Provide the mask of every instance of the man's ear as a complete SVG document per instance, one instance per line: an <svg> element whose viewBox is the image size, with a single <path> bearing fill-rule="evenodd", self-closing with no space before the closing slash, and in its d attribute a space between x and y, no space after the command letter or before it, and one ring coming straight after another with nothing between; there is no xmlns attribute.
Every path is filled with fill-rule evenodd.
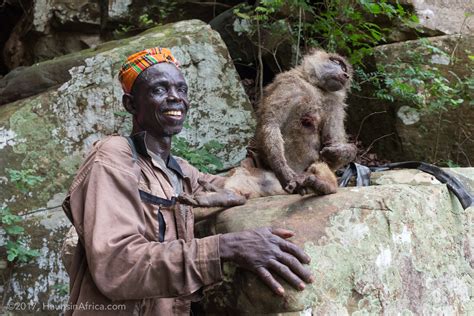
<svg viewBox="0 0 474 316"><path fill-rule="evenodd" d="M134 99L133 95L132 95L128 93L124 93L122 97L122 103L124 107L127 111L133 115L135 115L137 111L135 106Z"/></svg>

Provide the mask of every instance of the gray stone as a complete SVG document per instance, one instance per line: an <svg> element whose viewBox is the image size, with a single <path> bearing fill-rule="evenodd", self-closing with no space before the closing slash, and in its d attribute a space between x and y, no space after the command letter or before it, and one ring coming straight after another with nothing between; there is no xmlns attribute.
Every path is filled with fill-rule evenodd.
<svg viewBox="0 0 474 316"><path fill-rule="evenodd" d="M51 5L54 16L59 23L65 26L75 26L80 25L81 29L85 26L94 26L97 28L100 24L100 18L101 14L98 0L52 0Z"/></svg>
<svg viewBox="0 0 474 316"><path fill-rule="evenodd" d="M426 28L443 32L445 34L458 34L456 33L470 34L474 34L474 18L471 17L474 13L474 3L470 0L402 0L401 3L411 5L413 6L418 17L421 25Z"/></svg>
<svg viewBox="0 0 474 316"><path fill-rule="evenodd" d="M129 13L129 9L132 4L133 0L109 0L108 17L109 19L114 20L119 20L127 18Z"/></svg>
<svg viewBox="0 0 474 316"><path fill-rule="evenodd" d="M99 36L101 21L101 12L98 0L76 0L72 1L56 0L43 0L41 1L33 1L21 5L24 14L16 24L3 47L3 55L5 66L12 70L19 66L29 66L35 63L96 46L101 40Z"/></svg>
<svg viewBox="0 0 474 316"><path fill-rule="evenodd" d="M210 234L232 232L263 226L281 227L293 230L297 234L291 240L305 249L312 259L310 266L316 281L301 292L295 291L285 282L280 279L285 288L286 294L284 300L273 294L252 274L229 264L224 264L224 283L207 292L203 305L207 313L212 315L227 314L304 315L339 314L346 315L379 314L390 315L401 314L472 314L474 310L471 291L474 285L473 277L472 208L463 210L455 197L442 185L422 176L409 177L401 171L381 172L378 182L391 183L367 187L342 188L335 194L321 197L292 195L267 197L248 201L246 205L218 212L197 223L197 230L203 237ZM474 169L458 169L459 173L470 175L472 182Z"/></svg>
<svg viewBox="0 0 474 316"><path fill-rule="evenodd" d="M0 108L1 162L4 167L16 170L32 169L45 178L45 184L35 189L24 205L18 200L17 207L22 210L43 206L53 195L66 189L82 158L94 141L105 135L120 131L126 133L130 126L130 119L124 116L121 101L122 92L117 77L118 70L126 56L138 50L156 45L169 46L182 65L181 69L188 81L191 106L188 122L190 126L181 134L193 145L200 146L211 140L217 140L226 145L220 156L227 168L244 158L247 139L252 135L253 126L252 111L224 45L216 33L200 21L188 21L152 29L142 35L118 42L111 42L101 46L91 55L91 49L85 52L84 64L70 68L71 79L58 88L33 97L5 105ZM13 183L8 183L0 195L4 201L17 194ZM0 170L0 175L8 178L5 170Z"/></svg>
<svg viewBox="0 0 474 316"><path fill-rule="evenodd" d="M32 96L43 92L52 87L62 84L71 78L71 76L68 70L75 66L83 64L86 55L76 54L62 57L55 60L33 65L29 67L19 67L10 72L0 80L0 105L12 102Z"/></svg>

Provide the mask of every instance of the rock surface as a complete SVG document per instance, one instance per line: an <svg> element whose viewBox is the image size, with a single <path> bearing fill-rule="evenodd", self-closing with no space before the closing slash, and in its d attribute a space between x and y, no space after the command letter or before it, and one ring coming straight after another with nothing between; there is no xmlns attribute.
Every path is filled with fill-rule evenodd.
<svg viewBox="0 0 474 316"><path fill-rule="evenodd" d="M456 33L470 34L474 34L474 18L471 17L474 12L474 3L470 0L403 0L399 3L411 5L413 6L422 26L434 30L440 31L446 34L458 34Z"/></svg>
<svg viewBox="0 0 474 316"><path fill-rule="evenodd" d="M11 70L19 66L29 66L34 63L43 61L89 48L93 48L107 39L129 37L135 35L155 25L160 25L184 20L197 19L207 22L224 10L242 1L236 0L226 0L221 3L202 0L166 0L162 1L148 0L133 1L127 0L38 0L25 1L12 0L3 2L0 8L0 26L4 27L6 32L0 36L0 72L4 67Z"/></svg>
<svg viewBox="0 0 474 316"><path fill-rule="evenodd" d="M295 230L297 234L293 241L305 248L312 258L311 268L317 280L303 292L296 292L286 286L287 297L284 301L273 295L251 274L229 265L224 265L225 279L220 286L208 292L203 304L206 315L237 314L270 314L297 312L305 315L367 313L388 315L400 313L425 314L468 314L474 311L472 296L474 260L474 240L471 234L474 208L463 210L454 196L429 175L416 170L397 170L372 174L372 187L342 189L336 194L323 197L277 196L251 200L247 205L222 211L196 208L197 231L201 236L268 225L283 227ZM40 249L41 254L35 263L16 268L9 283L5 285L6 304L26 304L26 310L37 315L57 315L66 302L68 278L60 257L62 240L74 238L68 233L68 220L58 206L65 196L58 193L47 205L50 209L27 217L27 229L33 246ZM470 190L474 191L474 168L458 168L448 170L457 176ZM13 315L25 315L25 309L19 311L11 309Z"/></svg>
<svg viewBox="0 0 474 316"><path fill-rule="evenodd" d="M49 88L57 86L71 79L71 76L68 70L76 66L83 65L85 58L94 56L95 52L90 51L89 55L85 52L67 55L54 60L39 63L29 67L20 67L16 68L0 79L0 105L12 102L32 96L48 90Z"/></svg>
<svg viewBox="0 0 474 316"><path fill-rule="evenodd" d="M274 295L253 275L230 265L224 265L225 277L223 283L206 294L204 308L211 316L226 313L279 315L293 312L305 315L340 314L344 315L381 314L387 315L402 314L430 315L435 314L470 314L474 312L472 296L474 265L474 241L472 237L473 207L463 210L457 200L444 185L433 184L433 180L420 172L411 170L380 173L375 183L385 183L368 187L340 189L337 194L321 197L277 196L252 200L245 205L226 210L199 222L196 228L201 235L238 231L267 225L292 229L297 233L293 241L304 248L312 258L310 266L316 280L302 292L293 291L285 282L286 298L282 299ZM474 190L474 169L455 169L470 179L470 191Z"/></svg>
<svg viewBox="0 0 474 316"><path fill-rule="evenodd" d="M99 36L101 23L101 8L98 0L77 0L71 1L55 0L47 1L31 1L19 4L23 13L10 34L3 48L2 44L3 56L5 65L11 70L19 66L28 66L35 63L88 48L92 48L102 41ZM2 14L8 16L8 12Z"/></svg>
<svg viewBox="0 0 474 316"><path fill-rule="evenodd" d="M469 166L473 165L474 149L474 112L472 108L474 93L473 89L467 89L463 93L455 96L464 99L462 105L455 107L445 103L446 111L435 112L421 111L412 104L397 100L393 103L378 100L369 100L373 94L368 93L368 98L362 99L352 96L349 101L348 116L348 126L351 134L358 135L366 147L373 143L375 151L379 157L391 161L418 160L425 161L437 164L450 161L462 166ZM378 51L384 54L377 54L376 64L389 65L399 58L400 64L395 67L411 66L415 67L436 67L444 77L449 80L449 87L454 88L458 80L472 80L474 75L472 71L474 63L469 57L473 49L474 35L465 36L452 35L420 40L390 44L378 47ZM423 63L413 61L409 55L414 52L419 52L423 57ZM423 82L415 86L421 94L429 95ZM445 53L435 52L427 48L427 43ZM425 107L429 108L433 99L428 98L425 103Z"/></svg>
<svg viewBox="0 0 474 316"><path fill-rule="evenodd" d="M159 45L169 47L181 63L183 72L188 83L191 106L188 122L189 126L182 134L193 145L202 145L214 139L226 145L220 156L226 168L244 158L247 139L251 136L253 126L252 111L224 45L217 34L202 22L194 20L151 29L143 35L102 45L92 56L90 50L84 52L84 65L70 68L71 79L58 88L33 97L2 106L0 110L0 146L2 169L0 173L6 180L6 189L0 193L2 200L7 201L16 196L19 210L41 207L56 193L65 191L82 158L94 141L105 135L117 132L127 133L130 126L130 119L124 116L121 101L122 92L117 77L118 69L126 56L140 49ZM22 170L31 169L45 178L44 184L36 188L28 198L18 196L12 183L8 182L6 169ZM20 205L27 200L28 204Z"/></svg>

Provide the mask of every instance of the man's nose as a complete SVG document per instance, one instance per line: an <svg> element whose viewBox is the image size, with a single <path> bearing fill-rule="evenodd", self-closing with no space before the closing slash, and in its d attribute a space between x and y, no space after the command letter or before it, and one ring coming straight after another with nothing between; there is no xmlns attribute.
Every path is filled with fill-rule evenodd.
<svg viewBox="0 0 474 316"><path fill-rule="evenodd" d="M175 87L171 87L169 88L168 99L176 100L180 99L179 95L176 88Z"/></svg>

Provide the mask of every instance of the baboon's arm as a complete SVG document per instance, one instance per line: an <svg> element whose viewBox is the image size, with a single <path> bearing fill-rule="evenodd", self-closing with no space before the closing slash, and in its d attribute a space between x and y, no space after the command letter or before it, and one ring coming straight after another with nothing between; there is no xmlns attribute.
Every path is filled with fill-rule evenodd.
<svg viewBox="0 0 474 316"><path fill-rule="evenodd" d="M288 122L289 117L295 108L299 108L305 94L297 85L286 86L283 84L277 84L274 91L284 91L284 93L274 93L263 100L258 112L259 118L256 133L258 145L263 151L264 160L274 173L284 188L297 174L289 166L285 157L285 150L284 141L281 130L284 124Z"/></svg>
<svg viewBox="0 0 474 316"><path fill-rule="evenodd" d="M336 170L354 160L356 156L357 150L356 145L347 143L347 136L344 127L344 118L345 114L343 106L338 108L334 108L332 112L328 115L327 120L323 127L321 143L323 147L320 153L322 158L332 170Z"/></svg>
<svg viewBox="0 0 474 316"><path fill-rule="evenodd" d="M296 174L288 165L285 156L284 143L278 122L268 122L256 130L260 140L262 140L261 146L264 152L266 162L277 177L284 188L288 183Z"/></svg>

